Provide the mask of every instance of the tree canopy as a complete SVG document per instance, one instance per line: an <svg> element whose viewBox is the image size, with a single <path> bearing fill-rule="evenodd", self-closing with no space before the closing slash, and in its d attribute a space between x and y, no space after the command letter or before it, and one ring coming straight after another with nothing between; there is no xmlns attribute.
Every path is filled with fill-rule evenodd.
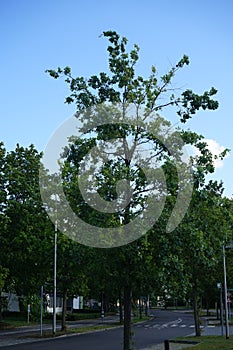
<svg viewBox="0 0 233 350"><path fill-rule="evenodd" d="M81 123L79 136L73 135L65 152L62 173L65 192L73 211L96 229L95 242L88 240L83 244L98 246L108 248L119 246L111 253L109 263L113 270L118 270L118 283L124 290L125 319L124 324L124 350L131 350L131 292L141 288L139 282L148 283L141 276L146 276L145 269L153 269L154 276L158 279L161 273L168 273L169 266L173 266L176 276L184 273L183 267L184 261L180 261L180 255L187 247L185 240L193 242L193 249L200 246L200 265L209 259L205 257L210 253L206 248L210 242L204 237L207 232L197 223L198 219L195 215L195 198L209 192L205 185L205 176L214 171L213 157L206 144L203 136L189 130L185 130L180 127L201 110L214 110L218 108L218 102L212 98L218 91L213 87L199 95L189 89L182 91L174 89L172 83L179 70L189 64L189 58L186 54L165 74L159 78L155 67L151 66L151 73L147 79L136 73L136 65L139 59L139 48L137 44L129 51L127 46L128 40L114 31L104 31L103 35L108 41L108 71L87 78L74 76L70 67L46 70L54 78L64 77L71 94L65 98L65 103L74 103L76 116ZM173 128L170 122L163 117L167 108L171 108L177 116L180 126ZM187 145L195 146L200 153L192 156L189 163L184 161L183 148ZM179 228L177 227L186 213L188 218L193 212L195 219L185 225L186 218ZM163 244L166 248L160 257L160 264L156 255ZM106 231L118 227L111 236L106 239ZM187 212L191 198L190 193L193 189L194 197L191 202L191 209ZM122 235L127 236L127 240L122 244ZM212 183L209 189L218 190ZM88 232L83 225L82 229L88 237ZM166 282L163 278L161 284L164 288ZM227 149L219 156L224 158ZM151 205L154 211L147 213ZM79 242L79 234L73 237ZM142 229L140 236L134 235ZM174 278L173 288L178 280ZM190 282L189 274L184 272ZM129 230L123 231L128 224Z"/></svg>

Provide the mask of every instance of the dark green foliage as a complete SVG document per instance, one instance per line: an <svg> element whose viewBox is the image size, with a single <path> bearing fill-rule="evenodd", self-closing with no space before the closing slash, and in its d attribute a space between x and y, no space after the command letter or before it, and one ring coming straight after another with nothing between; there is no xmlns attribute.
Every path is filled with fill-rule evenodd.
<svg viewBox="0 0 233 350"><path fill-rule="evenodd" d="M160 291L174 294L183 291L184 298L190 288L199 282L199 276L195 275L194 266L189 264L190 270L184 271L189 258L199 267L207 270L214 265L212 258L216 252L213 248L208 252L207 248L213 235L206 236L206 228L199 223L200 209L207 210L206 203L198 197L206 194L209 201L213 192L214 202L219 185L211 183L205 188L205 176L214 171L213 158L202 136L190 131L183 131L177 127L172 137L167 136L167 143L163 142L164 129L169 136L170 123L157 114L171 107L178 116L181 123L185 123L200 110L215 110L219 103L211 98L218 92L214 87L199 96L190 89L182 92L174 90L171 85L178 71L190 62L186 54L165 74L159 79L155 67L152 66L150 75L146 79L136 73L136 65L139 59L139 47L135 44L131 50L127 49L128 40L114 31L106 31L102 34L109 42L107 49L109 74L102 72L89 78L73 77L71 67L46 70L54 79L63 76L70 89L70 94L64 102L76 104L76 117L83 123L83 138L71 138L70 149L65 151L63 172L64 188L73 210L93 226L112 227L119 224L127 224L143 211L147 200L153 191L149 187L145 175L142 170L133 163L132 159L137 145L147 144L152 147L150 159L156 160L162 166L167 182L167 200L161 217L147 235L128 245L106 251L90 249L91 267L95 280L89 274L89 282L99 293L113 291L119 295L124 291L125 298L124 305L126 313L124 331L124 350L131 349L130 315L131 309L131 292L138 297L142 293L149 293L159 285ZM125 179L133 186L133 196L127 206L118 213L102 215L92 208L88 208L79 190L78 170L82 165L83 157L90 148L98 145L103 147L103 141L124 138L123 147L125 153L113 160L105 161L95 174L97 181L97 192L106 203L110 203L117 198L117 184L121 179ZM201 155L195 155L191 158L194 177L194 197L187 218L182 225L170 234L166 233L166 225L177 199L179 188L176 159L181 164L181 138L186 145L196 146ZM99 126L92 127L94 120L99 118L98 107L101 113L108 111L112 115L119 113L118 123L109 123L103 118ZM135 119L141 121L136 124L130 123L127 117L127 107L132 104L136 109ZM101 158L88 158L91 164L100 163ZM163 194L161 183L157 180L156 187L159 194ZM92 115L85 110L93 106L97 112ZM216 246L222 236L216 237ZM143 115L136 114L142 108ZM174 154L169 150L173 144ZM193 256L189 254L189 243L191 247L190 251ZM130 140L135 140L132 146ZM183 166L183 172L188 170ZM210 222L205 226L210 228ZM104 106L101 111L101 102ZM115 148L119 147L115 142ZM222 154L223 158L227 151Z"/></svg>
<svg viewBox="0 0 233 350"><path fill-rule="evenodd" d="M201 95L192 92L192 90L186 90L179 96L175 96L175 90L165 102L161 103L160 97L164 97L168 90L168 88L178 70L189 64L189 59L187 55L183 56L174 67L172 67L168 73L163 75L159 82L156 72L156 68L152 65L151 74L146 80L141 76L136 76L135 66L139 58L139 48L136 44L131 51L127 52L127 44L128 40L124 37L121 38L115 31L104 31L103 36L107 38L110 43L107 49L109 56L109 64L110 76L102 71L98 76L94 75L87 79L83 77L73 77L72 72L70 67L66 67L62 70L59 66L57 70L49 69L46 72L56 79L63 75L67 84L69 85L71 93L65 100L66 103L75 103L78 112L93 105L99 104L104 102L119 103L133 103L139 106L143 105L150 110L159 111L165 107L172 106L176 109L182 123L184 123L194 115L200 108L214 110L218 107L218 102L210 98L218 92L213 86L208 93L208 90Z"/></svg>

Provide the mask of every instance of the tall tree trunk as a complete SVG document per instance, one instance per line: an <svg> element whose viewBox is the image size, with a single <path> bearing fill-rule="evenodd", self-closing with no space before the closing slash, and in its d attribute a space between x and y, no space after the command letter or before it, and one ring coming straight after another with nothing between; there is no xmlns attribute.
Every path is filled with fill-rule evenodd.
<svg viewBox="0 0 233 350"><path fill-rule="evenodd" d="M5 297L1 296L1 294L2 293L0 289L0 323L3 319L2 310L3 310L4 302L4 298Z"/></svg>
<svg viewBox="0 0 233 350"><path fill-rule="evenodd" d="M110 307L109 296L108 294L104 294L103 299L104 310L106 313L110 311Z"/></svg>
<svg viewBox="0 0 233 350"><path fill-rule="evenodd" d="M148 318L149 314L149 296L148 296L145 302L145 316L147 316Z"/></svg>
<svg viewBox="0 0 233 350"><path fill-rule="evenodd" d="M124 350L132 350L132 341L131 322L131 318L132 300L132 294L131 287L129 286L124 286Z"/></svg>
<svg viewBox="0 0 233 350"><path fill-rule="evenodd" d="M196 336L201 336L200 321L199 314L198 297L197 288L197 284L195 280L193 287L193 306L194 312L195 330Z"/></svg>
<svg viewBox="0 0 233 350"><path fill-rule="evenodd" d="M210 313L209 312L209 302L207 299L206 304L206 314L208 317Z"/></svg>
<svg viewBox="0 0 233 350"><path fill-rule="evenodd" d="M119 314L120 322L122 325L123 321L123 311L122 298L122 294L120 290L119 293Z"/></svg>
<svg viewBox="0 0 233 350"><path fill-rule="evenodd" d="M22 296L20 296L18 297L19 309L21 314L26 312L24 306L24 301Z"/></svg>
<svg viewBox="0 0 233 350"><path fill-rule="evenodd" d="M67 305L67 290L65 290L67 289L63 290L63 296L62 313L62 318L61 331L66 331L67 329L66 321Z"/></svg>
<svg viewBox="0 0 233 350"><path fill-rule="evenodd" d="M141 320L142 318L142 301L140 296L139 298L139 316Z"/></svg>

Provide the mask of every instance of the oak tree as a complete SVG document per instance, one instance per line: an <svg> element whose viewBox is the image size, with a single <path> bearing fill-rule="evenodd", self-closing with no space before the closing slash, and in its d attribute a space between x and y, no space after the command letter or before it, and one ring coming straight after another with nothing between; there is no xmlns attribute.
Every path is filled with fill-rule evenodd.
<svg viewBox="0 0 233 350"><path fill-rule="evenodd" d="M118 35L115 31L104 31L103 36L109 40L108 50L108 71L87 78L74 76L70 67L46 70L54 78L64 77L70 89L70 94L64 102L74 104L76 108L76 116L80 120L82 136L70 139L70 147L64 151L64 166L62 172L65 192L73 211L93 226L106 228L119 227L116 237L109 238L98 236L95 240L100 240L102 245L110 248L117 245L122 236L122 227L128 225L137 220L132 230L127 231L127 242L135 241L135 233L143 227L139 240L114 249L117 256L115 268L119 271L118 284L124 288L124 350L132 349L131 317L132 293L142 274L147 244L147 239L143 237L151 217L143 212L153 203L155 220L160 214L168 195L173 191L173 204L179 195L179 184L182 180L185 188L190 186L189 180L179 178L180 173L187 174L190 170L182 160L184 144L196 145L202 152L206 153L206 146L201 141L201 137L177 127L171 132L172 124L161 116L168 109L172 109L177 115L177 122L185 123L200 110L215 110L219 104L213 98L217 91L214 87L200 95L189 89L181 92L172 88L173 79L180 69L189 64L189 57L185 55L165 74L159 78L153 65L149 77L145 78L137 74L136 65L139 58L139 48L136 44L127 52L127 39ZM100 212L94 204L91 208L89 203L95 190L101 198L99 203L105 203ZM81 170L84 175L81 179L88 190L85 200L79 187L81 183L79 176ZM164 178L160 171L161 166L169 183L166 189L164 186ZM173 216L173 223L180 221L176 212ZM201 165L207 160L204 156L199 159ZM113 204L119 207L118 212L111 209ZM91 149L97 147L101 151L91 153ZM178 170L175 176L169 176L174 169ZM89 177L88 166L94 175ZM152 226L157 224L152 220Z"/></svg>

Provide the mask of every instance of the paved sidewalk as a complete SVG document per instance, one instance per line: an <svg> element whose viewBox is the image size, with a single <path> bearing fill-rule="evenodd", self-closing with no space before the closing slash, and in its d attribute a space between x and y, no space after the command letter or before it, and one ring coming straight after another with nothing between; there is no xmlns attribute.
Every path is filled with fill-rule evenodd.
<svg viewBox="0 0 233 350"><path fill-rule="evenodd" d="M180 350L186 348L195 346L196 345L184 344L180 344L170 343L169 346L170 350ZM162 344L159 344L149 347L142 349L139 350L164 350L164 343L160 343Z"/></svg>

